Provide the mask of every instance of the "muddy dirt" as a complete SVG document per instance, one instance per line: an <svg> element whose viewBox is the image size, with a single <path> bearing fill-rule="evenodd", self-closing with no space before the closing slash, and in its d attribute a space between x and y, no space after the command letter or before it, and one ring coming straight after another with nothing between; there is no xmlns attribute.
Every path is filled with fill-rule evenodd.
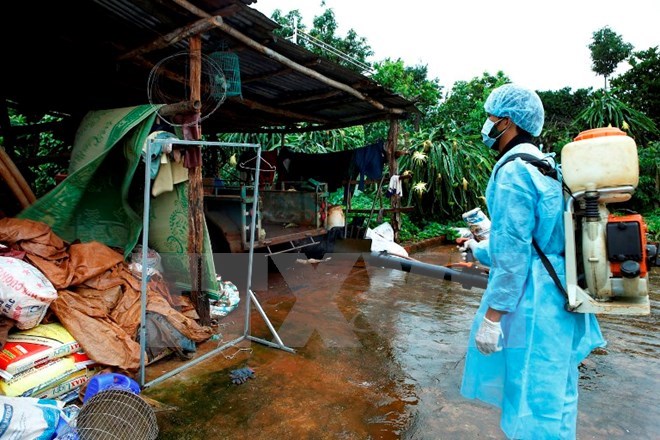
<svg viewBox="0 0 660 440"><path fill-rule="evenodd" d="M465 290L460 285L424 276L369 266L350 255L335 255L320 264L304 264L294 261L301 256L282 254L276 261L279 271L273 271L255 293L280 339L295 354L246 339L227 347L214 356L146 389L145 395L159 402L158 419L161 439L502 439L497 408L461 398L459 391L465 350L470 324L482 293L479 289ZM578 439L660 439L660 399L658 319L658 300L660 296L660 272L656 268L651 280L652 315L643 317L600 317L600 322L609 346L592 353L581 367ZM252 308L249 330L245 332L245 296L241 295L241 307L218 322L219 339L202 345L197 356L247 335L271 341L275 339L257 310ZM413 256L425 262L444 265L459 258L453 246L439 246ZM148 367L148 381L182 365L181 361L169 359ZM256 375L240 386L231 382L229 371L250 366Z"/></svg>

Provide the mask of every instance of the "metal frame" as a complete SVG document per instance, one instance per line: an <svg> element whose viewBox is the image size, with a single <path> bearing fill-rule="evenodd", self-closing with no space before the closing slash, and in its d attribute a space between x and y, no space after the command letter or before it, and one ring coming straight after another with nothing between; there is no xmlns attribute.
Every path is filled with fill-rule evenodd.
<svg viewBox="0 0 660 440"><path fill-rule="evenodd" d="M257 210L259 169L261 160L261 144L197 141L162 139L147 139L146 146L146 158L151 157L152 145L169 144L196 146L255 148L257 152L257 159L252 206L253 213L250 226L250 241L248 263L247 286L247 292L245 304L246 311L243 335L187 363L146 383L145 378L146 328L146 314L148 277L144 275L144 268L147 268L149 225L151 186L150 167L145 165L143 221L142 238L142 261L143 275L141 281L141 303L140 334L140 369L139 376L141 388L147 388L165 380L245 340L257 342L270 347L281 349L288 352L295 353L292 348L285 346L269 319L252 290L252 275L254 255L254 246ZM276 343L252 336L250 332L251 304L254 305L269 329Z"/></svg>

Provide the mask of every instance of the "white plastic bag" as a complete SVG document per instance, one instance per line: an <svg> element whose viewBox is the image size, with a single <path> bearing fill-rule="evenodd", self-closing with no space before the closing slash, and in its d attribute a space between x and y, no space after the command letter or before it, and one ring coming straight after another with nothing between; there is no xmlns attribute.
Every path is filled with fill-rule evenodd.
<svg viewBox="0 0 660 440"><path fill-rule="evenodd" d="M16 321L16 326L22 330L33 328L41 322L51 302L57 298L57 291L49 280L35 267L19 259L8 257L0 257L0 313Z"/></svg>
<svg viewBox="0 0 660 440"><path fill-rule="evenodd" d="M394 233L393 229L389 223L387 221L373 229L368 228L364 236L372 240L371 251L378 252L386 251L391 254L404 257L408 257L409 255L407 251L400 245L394 241Z"/></svg>
<svg viewBox="0 0 660 440"><path fill-rule="evenodd" d="M392 226L387 222L385 222L380 225L372 229L368 228L365 237L373 239L376 238L390 242L394 242L394 232Z"/></svg>

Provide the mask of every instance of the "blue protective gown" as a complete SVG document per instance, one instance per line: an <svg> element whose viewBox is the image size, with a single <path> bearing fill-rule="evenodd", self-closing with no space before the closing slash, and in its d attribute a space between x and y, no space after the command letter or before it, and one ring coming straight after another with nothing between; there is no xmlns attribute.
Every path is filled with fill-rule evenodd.
<svg viewBox="0 0 660 440"><path fill-rule="evenodd" d="M561 280L565 282L563 209L564 203L560 182L543 175L531 165L517 158L499 170L495 182L492 174L485 193L492 223L489 240L481 243L475 254L476 259L490 267L489 281L471 329L461 390L462 396L476 398L502 408L501 428L510 439L574 439L576 435L578 386L578 364L595 348L605 344L595 315L566 312L564 299L531 244L533 237L551 262ZM475 336L488 307L508 313L502 316L503 350L486 356L479 352L475 344ZM544 156L535 145L524 143L515 146L497 162L495 169L511 154L528 153L540 157Z"/></svg>

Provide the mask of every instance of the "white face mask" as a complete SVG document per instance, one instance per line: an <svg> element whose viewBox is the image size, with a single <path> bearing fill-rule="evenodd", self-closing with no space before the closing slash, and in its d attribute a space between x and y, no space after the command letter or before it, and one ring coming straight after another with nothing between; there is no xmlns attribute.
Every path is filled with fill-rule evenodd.
<svg viewBox="0 0 660 440"><path fill-rule="evenodd" d="M487 118L482 128L481 132L483 141L485 145L492 149L496 149L496 141L507 131L509 127L505 128L502 132L498 132L496 128L496 124L500 122L503 118L498 119L497 121L493 121L489 118Z"/></svg>

